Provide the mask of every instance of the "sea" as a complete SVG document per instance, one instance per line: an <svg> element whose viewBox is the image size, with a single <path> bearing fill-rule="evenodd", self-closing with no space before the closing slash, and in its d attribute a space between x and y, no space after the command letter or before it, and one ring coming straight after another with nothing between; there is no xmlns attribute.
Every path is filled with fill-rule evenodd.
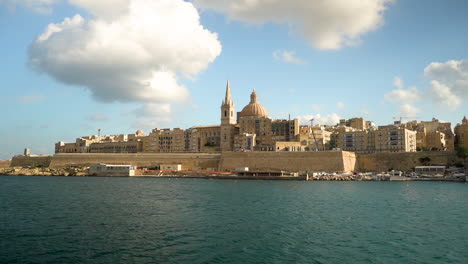
<svg viewBox="0 0 468 264"><path fill-rule="evenodd" d="M468 263L468 184L448 182L353 182L222 180L162 178L51 177L27 176L0 176L0 263L388 263Z"/></svg>

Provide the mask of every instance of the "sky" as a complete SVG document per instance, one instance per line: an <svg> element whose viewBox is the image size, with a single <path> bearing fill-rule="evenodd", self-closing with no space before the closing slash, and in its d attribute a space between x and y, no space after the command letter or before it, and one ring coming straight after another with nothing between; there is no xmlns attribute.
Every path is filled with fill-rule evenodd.
<svg viewBox="0 0 468 264"><path fill-rule="evenodd" d="M319 124L334 124L341 118L363 117L380 125L390 124L398 117L425 121L436 118L456 125L468 111L468 23L468 2L463 0L211 0L0 0L0 101L2 109L2 124L0 128L0 159L8 159L23 152L24 148L30 148L33 154L52 154L57 141L73 142L77 137L97 134L99 127L103 134L128 134L140 129L147 134L154 128L187 127L220 124L220 106L225 92L226 80L230 81L233 100L239 112L248 103L250 94L255 88L260 102L274 119L298 118L304 125L313 116Z"/></svg>

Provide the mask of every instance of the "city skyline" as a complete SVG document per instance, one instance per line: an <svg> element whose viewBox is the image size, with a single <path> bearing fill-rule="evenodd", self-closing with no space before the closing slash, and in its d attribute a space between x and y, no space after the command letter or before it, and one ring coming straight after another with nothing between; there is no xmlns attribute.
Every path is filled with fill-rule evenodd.
<svg viewBox="0 0 468 264"><path fill-rule="evenodd" d="M98 128L102 128L104 134L132 133L140 128L147 133L153 128L182 127L219 124L219 110L226 80L230 80L233 98L238 108L248 103L248 95L254 88L273 119L299 118L305 122L313 116L321 124L332 124L341 118L362 117L381 125L393 123L392 117L403 116L418 117L408 119L429 120L433 117L457 125L468 111L468 106L464 102L468 92L468 51L465 47L468 39L467 18L468 5L462 1L439 2L433 1L367 1L353 2L341 9L329 3L321 5L321 1L291 1L286 4L276 1L260 2L267 11L255 5L241 5L243 1L231 1L244 8L237 9L225 1L164 1L120 0L110 8L111 1L102 1L98 4L85 0L14 1L4 0L0 2L0 26L5 47L1 52L3 77L0 82L2 89L0 100L6 109L4 120L9 126L1 126L0 159L7 159L29 146L35 154L53 154L53 144L59 140L70 141L79 136L96 134ZM301 9L310 11L307 17Z"/></svg>

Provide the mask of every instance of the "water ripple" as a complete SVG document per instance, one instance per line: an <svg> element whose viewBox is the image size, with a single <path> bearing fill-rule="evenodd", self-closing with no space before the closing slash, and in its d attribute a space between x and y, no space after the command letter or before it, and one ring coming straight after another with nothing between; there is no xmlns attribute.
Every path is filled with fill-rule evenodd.
<svg viewBox="0 0 468 264"><path fill-rule="evenodd" d="M407 183L381 182L295 182L124 178L8 177L1 176L0 181L0 263L113 263L117 262L128 263L464 263L468 262L468 226L465 219L468 214L468 185L452 183L413 182Z"/></svg>

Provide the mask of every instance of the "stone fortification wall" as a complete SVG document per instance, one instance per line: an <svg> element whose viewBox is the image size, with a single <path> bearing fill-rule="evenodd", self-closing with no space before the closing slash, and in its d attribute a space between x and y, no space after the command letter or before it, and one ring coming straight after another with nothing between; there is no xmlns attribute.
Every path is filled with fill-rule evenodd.
<svg viewBox="0 0 468 264"><path fill-rule="evenodd" d="M33 166L38 167L49 167L49 166L51 162L51 156L14 156L11 161L10 167L29 167Z"/></svg>
<svg viewBox="0 0 468 264"><path fill-rule="evenodd" d="M356 153L352 152L342 151L342 157L343 161L344 169L343 171L348 172L353 172L358 171L358 164L357 157Z"/></svg>
<svg viewBox="0 0 468 264"><path fill-rule="evenodd" d="M5 160L0 160L0 168L5 168L10 167L11 160L7 160L3 161Z"/></svg>
<svg viewBox="0 0 468 264"><path fill-rule="evenodd" d="M93 164L101 163L117 165L123 164L134 165L138 167L152 167L164 164L182 164L182 170L201 169L214 169L218 168L220 158L220 154L188 153L146 153L124 154L88 153L65 153L61 154L55 154L49 167L56 168L60 168L72 166L89 166Z"/></svg>
<svg viewBox="0 0 468 264"><path fill-rule="evenodd" d="M17 156L12 159L11 166L40 166L56 168L62 168L72 166L89 166L96 163L119 164L129 164L141 167L152 167L164 164L182 164L183 170L204 169L232 170L242 167L247 167L251 170L268 170L277 171L281 170L292 171L320 171L335 172L342 171L346 172L357 171L365 172L370 171L386 171L390 169L412 171L414 167L422 165L419 159L423 157L431 158L430 164L453 164L458 161L455 152L425 152L356 154L352 152L330 151L328 152L227 152L220 154L190 153L148 153L126 154L83 153L57 154L53 156Z"/></svg>
<svg viewBox="0 0 468 264"><path fill-rule="evenodd" d="M420 166L424 165L419 160L420 158L427 157L431 158L429 164L437 165L438 164L447 164L451 165L458 161L455 152L435 152L417 152L395 153L384 153L362 154L357 154L358 159L357 169L363 172L372 171L376 172L383 171L387 171L390 169L406 171L412 171L415 166Z"/></svg>
<svg viewBox="0 0 468 264"><path fill-rule="evenodd" d="M356 162L356 157L354 153L337 151L329 151L327 152L227 152L222 154L220 165L220 170L233 170L242 167L249 167L249 169L253 171L258 170L267 170L278 171L282 170L289 171L303 171L307 170L311 171L344 172L350 172L355 170Z"/></svg>

